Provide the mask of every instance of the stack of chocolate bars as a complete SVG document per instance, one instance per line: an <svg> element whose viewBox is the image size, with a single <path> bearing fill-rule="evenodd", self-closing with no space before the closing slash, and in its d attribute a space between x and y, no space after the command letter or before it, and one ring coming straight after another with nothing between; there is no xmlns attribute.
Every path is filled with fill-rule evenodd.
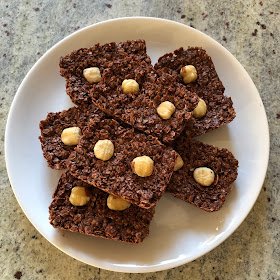
<svg viewBox="0 0 280 280"><path fill-rule="evenodd" d="M224 87L217 74L211 58L199 47L185 49L181 48L161 57L153 67L147 54L145 41L141 39L119 43L97 44L89 48L80 49L60 59L60 72L66 81L66 92L76 106L58 113L50 113L40 123L41 134L40 138L43 154L50 167L57 170L67 169L61 176L53 196L53 200L49 208L50 222L55 228L131 243L140 243L149 233L149 226L155 212L156 204L165 192L207 211L211 212L220 210L232 188L231 184L237 179L238 162L230 151L199 142L193 138L208 132L232 121L236 117L231 98L224 95Z"/></svg>

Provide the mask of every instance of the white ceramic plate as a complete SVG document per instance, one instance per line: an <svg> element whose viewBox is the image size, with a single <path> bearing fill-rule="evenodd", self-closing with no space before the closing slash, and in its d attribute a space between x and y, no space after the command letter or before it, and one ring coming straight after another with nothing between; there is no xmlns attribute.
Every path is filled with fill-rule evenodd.
<svg viewBox="0 0 280 280"><path fill-rule="evenodd" d="M11 107L7 123L5 148L8 173L16 198L28 218L43 236L58 248L69 255L85 263L109 270L124 272L150 272L172 268L189 262L210 251L230 236L246 217L256 200L261 189L267 168L269 149L269 137L267 120L262 102L255 86L247 73L237 60L221 45L206 35L190 27L171 21L153 18L121 18L96 24L83 29L69 36L50 49L33 67L26 76L18 90ZM65 92L65 81L59 74L59 58L76 49L90 46L95 43L118 42L138 38L146 39L148 52L154 64L158 57L179 47L202 46L212 58L218 73L226 89L225 94L232 97L237 116L233 122L200 138L204 142L227 148L236 156L240 164L238 178L223 208L215 213L207 213L169 195L164 195L156 207L156 213L150 228L150 235L142 244L130 245L117 242L54 229L48 222L48 207L51 202L51 198L61 172L49 169L43 156L38 138L40 134L38 126L40 120L45 119L48 112L56 112L73 106Z"/></svg>

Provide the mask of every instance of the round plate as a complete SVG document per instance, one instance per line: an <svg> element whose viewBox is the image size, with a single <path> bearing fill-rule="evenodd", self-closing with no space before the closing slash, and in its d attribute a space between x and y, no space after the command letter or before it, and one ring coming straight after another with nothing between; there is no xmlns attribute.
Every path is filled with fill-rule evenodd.
<svg viewBox="0 0 280 280"><path fill-rule="evenodd" d="M11 107L7 123L5 148L8 173L16 198L28 218L41 234L59 249L71 256L85 263L109 270L124 272L150 272L172 268L189 262L210 251L230 236L246 217L256 200L261 189L267 168L269 149L269 137L267 120L262 102L255 86L247 73L237 60L221 45L203 33L182 24L162 19L141 18L125 18L110 20L87 27L67 37L50 49L33 67L26 76L18 90ZM239 161L239 175L223 208L215 213L208 213L169 195L165 195L157 205L155 216L150 227L150 234L142 244L132 245L55 229L48 222L48 207L61 172L50 169L43 157L39 140L39 121L46 118L47 112L56 112L73 106L65 92L65 81L59 74L59 58L76 49L90 46L96 43L118 42L138 38L146 39L147 50L154 64L159 57L180 47L202 46L212 58L218 73L226 89L225 94L232 97L237 116L232 123L198 138L205 142L230 149Z"/></svg>

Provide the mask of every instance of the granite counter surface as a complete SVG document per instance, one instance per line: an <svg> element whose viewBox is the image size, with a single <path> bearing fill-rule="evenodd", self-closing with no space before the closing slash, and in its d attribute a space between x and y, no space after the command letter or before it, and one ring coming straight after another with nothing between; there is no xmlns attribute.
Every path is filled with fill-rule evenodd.
<svg viewBox="0 0 280 280"><path fill-rule="evenodd" d="M50 1L20 0L10 1L0 0L0 70L1 74L0 107L0 129L1 133L0 150L0 279L94 279L98 280L109 279L156 279L211 279L215 280L230 279L280 279L280 202L279 187L280 175L279 171L280 155L280 81L279 77L280 67L279 44L280 2L276 0L255 1L251 0L235 1L179 0L145 1L124 0L76 1L70 0ZM111 272L86 265L62 253L42 237L26 218L13 194L6 171L4 153L4 135L6 121L9 109L16 91L24 77L36 61L51 47L66 36L85 26L105 20L125 16L149 16L169 19L189 25L209 35L228 49L241 63L249 73L259 91L267 113L270 130L271 144L270 160L267 175L257 202L246 219L233 235L218 247L204 256L190 263L173 269L155 273L141 274L128 274Z"/></svg>

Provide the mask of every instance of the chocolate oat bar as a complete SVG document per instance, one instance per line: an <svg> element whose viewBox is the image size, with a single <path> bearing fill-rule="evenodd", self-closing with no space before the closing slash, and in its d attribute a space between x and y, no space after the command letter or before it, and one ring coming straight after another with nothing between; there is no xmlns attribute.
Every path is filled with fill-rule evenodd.
<svg viewBox="0 0 280 280"><path fill-rule="evenodd" d="M108 194L74 177L67 171L62 174L59 180L58 185L53 195L53 200L49 208L49 219L52 226L56 228L82 233L87 235L131 243L133 244L142 242L144 238L148 236L149 232L149 226L155 212L155 208L147 209L142 209L134 205L122 211L116 211L108 209L107 202ZM85 206L73 206L70 201L71 190L76 187L85 187L89 196L89 200Z"/></svg>
<svg viewBox="0 0 280 280"><path fill-rule="evenodd" d="M188 138L185 136L180 136L174 143L175 150L177 151L184 161L183 167L174 173L167 188L167 192L206 211L211 212L219 210L223 205L227 196L232 191L232 183L236 180L237 176L238 161L235 158L231 152L224 148L220 149L214 146L210 145ZM214 182L209 186L201 186L194 178L194 171L200 167L206 167L211 169L214 173Z"/></svg>
<svg viewBox="0 0 280 280"><path fill-rule="evenodd" d="M196 118L192 117L190 121L186 123L185 131L188 136L192 137L200 135L217 128L229 123L236 117L231 98L224 95L224 91L225 89L216 71L213 63L211 57L207 55L206 51L199 47L190 47L187 49L180 48L171 53L169 53L159 58L158 62L155 66L155 69L159 69L173 75L179 83L184 84L182 77L180 75L181 68L187 65L192 65L196 68L197 74L197 80L184 85L190 91L195 93L204 100L207 106L207 111L205 116L201 118Z"/></svg>
<svg viewBox="0 0 280 280"><path fill-rule="evenodd" d="M180 135L184 128L186 121L190 119L193 111L197 105L199 100L197 95L187 90L184 85L178 83L173 76L161 70L155 71L152 65L143 61L139 61L132 56L128 56L124 59L117 59L109 65L109 67L103 72L101 80L90 92L93 103L97 105L102 111L127 124L148 134L152 134L165 143L170 143ZM167 104L174 109L169 116L161 116L158 109L162 103ZM127 92L124 84L127 80L135 84L136 91L132 93L132 89Z"/></svg>
<svg viewBox="0 0 280 280"><path fill-rule="evenodd" d="M163 194L172 175L177 155L173 149L162 144L155 137L136 132L133 128L127 128L120 125L117 121L107 119L97 123L90 119L88 126L84 129L82 138L80 140L79 144L71 154L68 160L67 165L71 174L79 179L104 191L119 197L143 208L149 208L153 207ZM132 165L136 157L149 157L148 166L153 161L152 173L146 177L142 177L136 174L136 166ZM101 139L111 143L107 148L102 155L108 155L107 151L112 152L110 157L103 160L96 157L96 147ZM145 166L144 171L147 171Z"/></svg>
<svg viewBox="0 0 280 280"><path fill-rule="evenodd" d="M62 132L65 128L74 127L78 127L82 130L87 123L89 119L100 121L105 117L105 114L98 109L95 105L91 105L87 106L83 106L79 108L75 107L56 113L49 113L46 119L41 121L40 124L41 136L39 137L44 156L48 162L48 166L54 169L66 169L66 162L70 154L74 149L77 145L66 145L62 142L61 137Z"/></svg>
<svg viewBox="0 0 280 280"><path fill-rule="evenodd" d="M146 53L146 45L145 40L134 40L118 43L114 42L102 45L96 44L89 48L82 48L71 53L60 59L60 75L66 79L66 91L73 103L78 105L85 104L90 104L91 100L88 94L90 89L94 87L94 83L91 83L86 80L83 74L84 69L91 67L98 67L102 76L103 71L107 68L109 63L118 59L124 58L128 55L134 55L139 61L143 60L148 63L152 63L149 57Z"/></svg>

